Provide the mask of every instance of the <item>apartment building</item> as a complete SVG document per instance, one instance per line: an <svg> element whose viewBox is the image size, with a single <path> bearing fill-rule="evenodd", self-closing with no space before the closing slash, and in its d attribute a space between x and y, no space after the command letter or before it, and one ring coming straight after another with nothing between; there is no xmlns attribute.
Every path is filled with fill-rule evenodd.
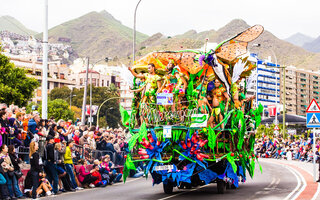
<svg viewBox="0 0 320 200"><path fill-rule="evenodd" d="M306 110L313 98L319 101L320 97L320 71L315 71L300 69L298 69L293 66L287 66L286 69L285 81L286 93L286 110L288 114L293 114L305 116L306 114ZM281 83L281 88L283 88L283 70L280 71ZM281 103L283 103L283 89L281 89Z"/></svg>
<svg viewBox="0 0 320 200"><path fill-rule="evenodd" d="M51 61L49 62L48 63L48 92L49 94L52 89L59 87L60 88L66 86L70 88L75 87L76 84L75 81L70 80L70 72L69 67L65 66L67 65L63 65L58 61ZM38 62L38 61L20 58L15 57L11 57L10 60L17 67L23 68L27 70L27 76L30 77L37 79L41 86L36 89L34 97L32 99L33 102L39 103L42 99L42 69L43 67L42 62Z"/></svg>
<svg viewBox="0 0 320 200"><path fill-rule="evenodd" d="M119 66L109 66L106 64L98 64L94 65L94 66L90 64L88 74L88 83L91 84L91 75L92 77L92 82L94 86L105 87L109 87L112 83L117 87L120 95L120 103L126 110L130 111L133 97L133 92L130 91L130 82L131 84L133 79L131 74L127 69L127 67L123 65ZM76 82L76 87L79 88L84 87L86 76L86 65L84 62L84 60L79 58L74 61L70 68L72 72L71 79Z"/></svg>

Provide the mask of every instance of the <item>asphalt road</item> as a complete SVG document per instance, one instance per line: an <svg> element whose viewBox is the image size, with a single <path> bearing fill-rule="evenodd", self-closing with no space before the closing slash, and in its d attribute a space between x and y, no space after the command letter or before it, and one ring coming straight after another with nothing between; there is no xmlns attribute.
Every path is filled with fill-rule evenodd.
<svg viewBox="0 0 320 200"><path fill-rule="evenodd" d="M283 166L273 164L266 162L261 162L263 169L262 175L257 164L256 167L254 179L251 179L248 175L246 183L240 183L239 188L226 190L225 194L218 194L216 184L211 184L187 190L188 189L180 190L175 187L173 194L170 195L164 194L162 184L158 185L152 186L152 180L150 177L147 181L145 178L133 179L129 179L125 184L120 183L104 188L87 189L72 193L66 193L44 199L48 200L91 200L129 200L127 199L134 200L151 200L180 199L186 200L189 199L214 199L216 200L221 199L226 200L231 199L235 199L239 200L244 199L248 200L259 199L268 199L273 200L280 199L284 199L294 190L297 185L297 181L293 173Z"/></svg>

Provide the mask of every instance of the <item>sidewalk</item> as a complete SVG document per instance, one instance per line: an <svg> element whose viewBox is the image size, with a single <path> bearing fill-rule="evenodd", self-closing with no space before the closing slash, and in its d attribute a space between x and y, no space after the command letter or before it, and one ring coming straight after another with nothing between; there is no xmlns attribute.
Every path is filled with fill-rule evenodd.
<svg viewBox="0 0 320 200"><path fill-rule="evenodd" d="M290 161L286 160L270 159L272 158L264 159L264 158L260 161L284 165L293 169L300 175L300 179L299 181L297 176L298 185L297 188L300 184L301 180L303 184L303 187L298 190L299 191L297 195L293 197L293 199L304 200L311 200L320 199L320 185L316 182L314 182L313 173L313 163L310 163L292 160ZM318 180L318 169L319 165L320 164L316 163L316 180Z"/></svg>

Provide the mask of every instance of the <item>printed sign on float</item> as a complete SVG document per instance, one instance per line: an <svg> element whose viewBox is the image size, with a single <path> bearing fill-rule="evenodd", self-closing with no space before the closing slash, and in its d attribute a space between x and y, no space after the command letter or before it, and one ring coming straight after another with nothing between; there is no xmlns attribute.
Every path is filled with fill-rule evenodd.
<svg viewBox="0 0 320 200"><path fill-rule="evenodd" d="M189 127L207 127L208 115L209 114L192 114L191 117L191 126Z"/></svg>
<svg viewBox="0 0 320 200"><path fill-rule="evenodd" d="M157 93L157 105L172 105L173 103L173 93Z"/></svg>
<svg viewBox="0 0 320 200"><path fill-rule="evenodd" d="M172 136L172 126L163 126L163 137L166 138L171 138Z"/></svg>

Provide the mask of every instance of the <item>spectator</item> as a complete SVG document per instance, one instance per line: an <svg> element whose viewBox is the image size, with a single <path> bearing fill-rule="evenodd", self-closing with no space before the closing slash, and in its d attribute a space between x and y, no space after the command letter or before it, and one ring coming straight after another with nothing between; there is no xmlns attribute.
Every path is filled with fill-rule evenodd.
<svg viewBox="0 0 320 200"><path fill-rule="evenodd" d="M94 171L90 174L94 177L97 177L97 179L93 184L97 187L103 187L107 186L107 183L109 183L105 180L103 180L99 171L99 166L96 164L93 165L93 170L91 171Z"/></svg>
<svg viewBox="0 0 320 200"><path fill-rule="evenodd" d="M79 129L77 129L74 131L74 135L73 140L75 143L75 144L79 145L79 138L80 140L79 136L80 132Z"/></svg>
<svg viewBox="0 0 320 200"><path fill-rule="evenodd" d="M64 164L64 158L65 150L65 146L60 143L56 143L55 146L55 159L57 163L57 169L58 175L61 180L63 184L63 188L62 190L62 185L60 185L61 191L65 192L66 191L75 191L72 187L71 185L70 178L66 171Z"/></svg>
<svg viewBox="0 0 320 200"><path fill-rule="evenodd" d="M108 168L105 168L109 171L110 181L111 182L115 182L113 183L120 182L121 178L122 178L122 174L121 173L117 173L116 169L115 168L114 164L110 159L110 155L106 154L108 155L105 155L105 161L104 161L106 166L108 166Z"/></svg>
<svg viewBox="0 0 320 200"><path fill-rule="evenodd" d="M82 184L84 185L89 184L89 187L93 188L94 187L96 186L93 184L97 179L97 177L92 176L91 173L95 171L93 170L92 169L89 173L87 170L86 165L87 167L87 162L83 159L82 158L79 162L80 165L81 163L81 166L79 170L79 173L78 178L81 183Z"/></svg>
<svg viewBox="0 0 320 200"><path fill-rule="evenodd" d="M94 132L92 131L90 131L88 135L87 142L88 140L89 148L92 150L96 150L96 142L94 138Z"/></svg>
<svg viewBox="0 0 320 200"><path fill-rule="evenodd" d="M9 192L11 198L18 197L16 198L21 198L23 195L19 188L17 179L16 178L14 172L14 167L8 154L8 149L6 145L5 144L1 146L1 150L0 157L4 159L4 162L2 163L2 167L5 173L4 173L7 183L7 185Z"/></svg>
<svg viewBox="0 0 320 200"><path fill-rule="evenodd" d="M28 146L29 146L29 145L31 141L32 140L33 140L37 142L39 141L39 137L38 132L39 132L37 128L37 123L39 123L40 119L39 115L36 114L32 116L34 117L30 119L28 123L28 134L25 141L25 145Z"/></svg>
<svg viewBox="0 0 320 200"><path fill-rule="evenodd" d="M3 161L4 163L4 158L1 158L0 156L0 198L4 200L9 200L11 199L9 193L8 188L6 182L7 184L7 181L5 177L5 172L2 166Z"/></svg>
<svg viewBox="0 0 320 200"><path fill-rule="evenodd" d="M57 161L55 160L54 151L54 139L51 135L47 137L47 139L48 143L46 147L46 155L47 155L45 164L45 168L48 176L48 180L49 180L53 187L53 192L54 194L58 194L58 181L59 181L57 169Z"/></svg>
<svg viewBox="0 0 320 200"><path fill-rule="evenodd" d="M50 196L52 195L51 190L52 192L52 187L49 182L45 177L46 177L46 175L43 171L41 178L39 175L39 185L36 191L36 196ZM32 197L32 185L33 187L32 175L29 171L25 179L24 192L25 193L27 197Z"/></svg>
<svg viewBox="0 0 320 200"><path fill-rule="evenodd" d="M14 167L14 171L20 173L21 173L21 170L19 164L23 162L22 161L21 159L17 157L15 150L15 147L13 145L9 145L8 148L8 154L11 160L12 164ZM21 178L20 176L19 178L17 177L16 177L18 181L20 177Z"/></svg>
<svg viewBox="0 0 320 200"><path fill-rule="evenodd" d="M64 155L64 159L66 170L71 180L72 188L77 190L81 190L84 188L79 187L75 179L74 172L74 168L73 163L71 150L73 147L74 142L71 139L68 144L66 148L65 154Z"/></svg>
<svg viewBox="0 0 320 200"><path fill-rule="evenodd" d="M38 152L38 143L34 141L33 140L30 144L30 150L29 154L30 160L31 170L30 168L30 173L32 177L32 199L37 199L37 189L39 185L39 177L41 177L43 171L41 166L42 164L42 162Z"/></svg>
<svg viewBox="0 0 320 200"><path fill-rule="evenodd" d="M83 146L84 144L88 144L88 139L87 141L88 136L87 131L83 133L83 135L79 140L79 145Z"/></svg>

